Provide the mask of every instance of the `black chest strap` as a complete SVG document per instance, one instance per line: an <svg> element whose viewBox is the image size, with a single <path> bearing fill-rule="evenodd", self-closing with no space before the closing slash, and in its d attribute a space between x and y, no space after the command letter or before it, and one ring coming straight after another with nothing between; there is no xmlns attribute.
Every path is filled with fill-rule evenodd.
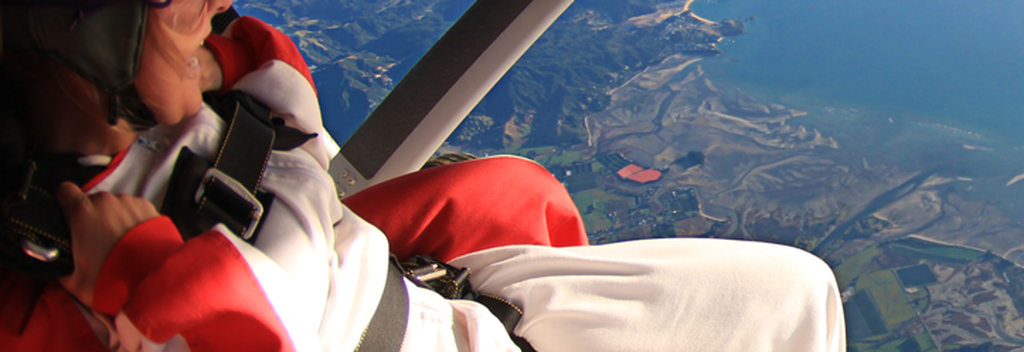
<svg viewBox="0 0 1024 352"><path fill-rule="evenodd" d="M216 157L211 160L198 156L186 147L182 148L175 165L161 209L162 213L169 216L186 239L200 235L218 223L222 223L237 235L253 244L264 212L269 210L274 198L273 194L260 192L258 188L275 142L275 126L272 122L270 110L246 94L239 92L232 92L222 97L207 96L206 102L228 123Z"/></svg>
<svg viewBox="0 0 1024 352"><path fill-rule="evenodd" d="M70 153L57 154L39 153L3 172L0 176L0 193L4 199L0 200L0 264L36 278L52 278L69 275L73 270L73 259L71 251L70 233L61 210L53 194L62 182L67 181L82 186L106 169L106 165L84 166L78 161L85 155Z"/></svg>

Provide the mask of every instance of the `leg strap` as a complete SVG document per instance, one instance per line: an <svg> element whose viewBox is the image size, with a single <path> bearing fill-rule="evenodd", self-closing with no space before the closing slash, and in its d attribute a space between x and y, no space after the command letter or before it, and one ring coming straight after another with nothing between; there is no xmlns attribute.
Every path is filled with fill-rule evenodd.
<svg viewBox="0 0 1024 352"><path fill-rule="evenodd" d="M403 273L393 256L390 261L384 293L373 317L367 327L360 342L355 351L360 352L396 352L400 350L404 337L409 311L408 295L403 279Z"/></svg>

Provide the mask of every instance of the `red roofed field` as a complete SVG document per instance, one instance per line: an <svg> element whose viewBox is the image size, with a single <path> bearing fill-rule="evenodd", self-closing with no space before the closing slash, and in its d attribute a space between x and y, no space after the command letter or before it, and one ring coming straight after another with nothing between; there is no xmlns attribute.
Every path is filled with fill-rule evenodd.
<svg viewBox="0 0 1024 352"><path fill-rule="evenodd" d="M658 180L662 174L660 171L656 170L648 169L633 174L628 177L628 179L637 182L642 183L646 183Z"/></svg>
<svg viewBox="0 0 1024 352"><path fill-rule="evenodd" d="M644 169L636 164L631 164L617 171L617 175L622 178L627 178L632 175L643 171Z"/></svg>

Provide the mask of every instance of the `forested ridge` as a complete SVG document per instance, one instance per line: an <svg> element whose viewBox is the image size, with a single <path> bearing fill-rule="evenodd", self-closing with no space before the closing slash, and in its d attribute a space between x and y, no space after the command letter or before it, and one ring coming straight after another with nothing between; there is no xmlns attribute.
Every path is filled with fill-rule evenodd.
<svg viewBox="0 0 1024 352"><path fill-rule="evenodd" d="M604 109L608 103L607 89L620 84L636 73L674 53L689 51L702 55L715 55L718 51L711 46L722 35L742 31L742 24L731 20L729 33L695 21L684 14L654 25L634 25L628 19L681 3L667 4L653 0L577 0L520 60L476 108L453 141L488 148L500 148L510 120L528 130L529 137L524 139L526 145L576 144L585 137L582 117ZM472 2L467 0L365 1L335 0L252 0L235 3L242 11L266 19L296 40L313 69L328 127L341 121L364 118L396 82Z"/></svg>

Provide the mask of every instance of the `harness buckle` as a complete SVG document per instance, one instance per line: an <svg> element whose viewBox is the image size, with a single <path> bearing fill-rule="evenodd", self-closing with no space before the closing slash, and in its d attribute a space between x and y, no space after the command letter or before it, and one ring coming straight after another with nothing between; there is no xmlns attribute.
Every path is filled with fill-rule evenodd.
<svg viewBox="0 0 1024 352"><path fill-rule="evenodd" d="M57 248L53 248L45 247L27 239L23 239L21 242L23 250L25 254L40 261L49 263L55 261L58 257L60 253Z"/></svg>
<svg viewBox="0 0 1024 352"><path fill-rule="evenodd" d="M214 202L219 207L228 212L231 218L239 222L238 225L243 228L239 235L242 239L249 240L254 234L258 223L264 212L264 208L257 198L238 181L216 168L209 168L205 174L195 194L194 199L201 212L208 202Z"/></svg>
<svg viewBox="0 0 1024 352"><path fill-rule="evenodd" d="M417 286L433 290L448 299L472 299L477 296L472 290L469 280L470 272L469 268L458 268L426 255L412 257L409 261L401 263L405 276Z"/></svg>

